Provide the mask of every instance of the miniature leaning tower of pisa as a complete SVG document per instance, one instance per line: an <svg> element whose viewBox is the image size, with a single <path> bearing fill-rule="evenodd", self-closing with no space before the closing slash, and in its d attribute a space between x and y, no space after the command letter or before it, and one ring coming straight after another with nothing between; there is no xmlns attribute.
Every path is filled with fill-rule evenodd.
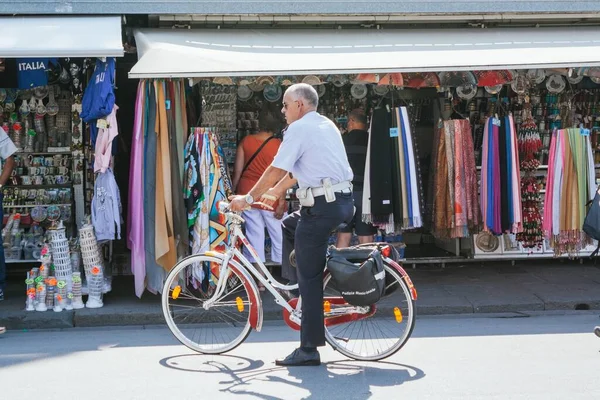
<svg viewBox="0 0 600 400"><path fill-rule="evenodd" d="M50 237L50 247L52 255L52 258L55 270L55 275L58 280L66 282L67 288L71 288L72 284L72 270L69 249L69 243L65 233L65 229L61 221L56 229L49 229L48 233Z"/></svg>
<svg viewBox="0 0 600 400"><path fill-rule="evenodd" d="M88 223L79 229L81 251L88 288L89 297L86 303L86 308L99 308L103 306L102 298L104 282L104 270L103 261L96 238L93 226Z"/></svg>

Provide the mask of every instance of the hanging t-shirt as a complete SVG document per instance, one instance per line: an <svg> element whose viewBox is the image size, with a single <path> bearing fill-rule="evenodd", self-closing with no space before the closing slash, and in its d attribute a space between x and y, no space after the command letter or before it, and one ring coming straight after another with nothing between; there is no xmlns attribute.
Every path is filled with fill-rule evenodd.
<svg viewBox="0 0 600 400"><path fill-rule="evenodd" d="M17 67L18 89L27 89L42 86L46 86L48 82L47 70L50 70L50 63L54 64L58 63L58 59L40 58L24 58L20 59L17 59Z"/></svg>
<svg viewBox="0 0 600 400"><path fill-rule="evenodd" d="M81 117L84 122L89 123L96 119L106 117L112 112L115 101L114 88L113 90L115 75L115 58L107 58L105 62L97 58L95 69L85 90L82 101L82 108Z"/></svg>

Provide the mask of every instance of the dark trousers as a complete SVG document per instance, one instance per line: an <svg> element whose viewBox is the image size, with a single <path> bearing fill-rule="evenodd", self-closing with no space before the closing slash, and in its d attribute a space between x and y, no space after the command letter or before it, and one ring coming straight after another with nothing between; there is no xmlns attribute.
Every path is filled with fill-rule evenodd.
<svg viewBox="0 0 600 400"><path fill-rule="evenodd" d="M325 345L323 310L323 273L325 266L328 243L331 232L343 222L348 222L353 218L354 207L352 194L336 193L336 201L327 204L324 196L316 197L314 207L302 207L300 211L290 214L283 222L283 262L288 264L290 249L295 249L297 268L297 280L302 301L301 342L302 347L317 347ZM293 282L293 278L287 277Z"/></svg>

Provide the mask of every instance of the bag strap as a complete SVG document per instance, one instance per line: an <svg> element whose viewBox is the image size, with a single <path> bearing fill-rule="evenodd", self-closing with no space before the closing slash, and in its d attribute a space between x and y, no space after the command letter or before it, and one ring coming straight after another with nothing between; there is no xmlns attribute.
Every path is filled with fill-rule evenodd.
<svg viewBox="0 0 600 400"><path fill-rule="evenodd" d="M274 138L276 137L272 136L268 138L267 138L256 151L246 163L244 166L240 175L241 176L252 162L255 158L261 151L264 147L271 139L276 139Z"/></svg>

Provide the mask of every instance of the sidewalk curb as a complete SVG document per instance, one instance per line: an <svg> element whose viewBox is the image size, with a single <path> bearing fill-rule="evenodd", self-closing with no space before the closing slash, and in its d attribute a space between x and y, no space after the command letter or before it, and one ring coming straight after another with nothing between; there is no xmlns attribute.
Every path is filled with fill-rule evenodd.
<svg viewBox="0 0 600 400"><path fill-rule="evenodd" d="M129 326L156 325L165 324L160 305L154 307L142 307L137 311L134 306L121 309L86 309L61 312L57 313L50 311L45 312L7 311L0 311L0 325L10 330L60 329L80 327ZM571 301L552 301L541 305L537 303L531 304L498 304L475 307L471 305L467 306L421 305L417 301L417 316L465 315L464 316L481 314L502 313L535 312L539 313L559 311L574 310L579 303ZM273 321L282 320L282 312L280 308L264 308L263 321ZM600 310L600 300L584 303L590 307L585 310Z"/></svg>

